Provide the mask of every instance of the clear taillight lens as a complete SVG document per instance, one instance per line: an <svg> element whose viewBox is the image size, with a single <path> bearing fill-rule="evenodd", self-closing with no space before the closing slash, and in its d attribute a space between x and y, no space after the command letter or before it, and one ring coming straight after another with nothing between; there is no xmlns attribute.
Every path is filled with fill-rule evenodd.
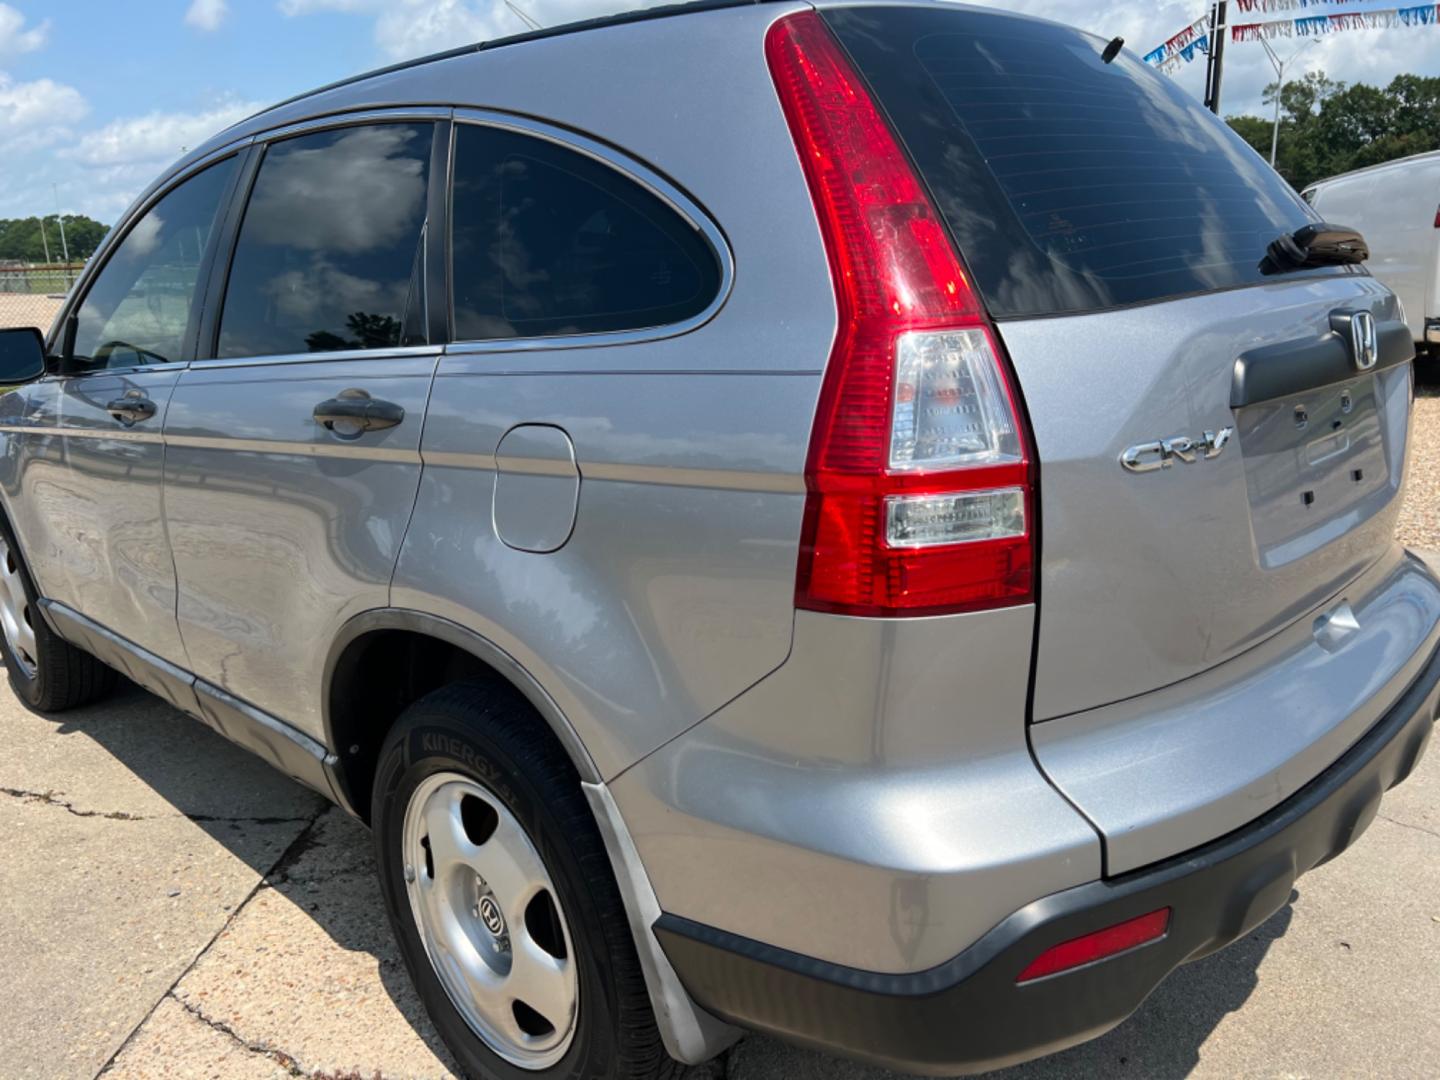
<svg viewBox="0 0 1440 1080"><path fill-rule="evenodd" d="M999 361L984 328L903 333L896 342L896 368L889 461L890 469L938 469L1022 461L1023 454L1008 399L1000 383Z"/></svg>
<svg viewBox="0 0 1440 1080"><path fill-rule="evenodd" d="M886 544L895 548L923 548L1026 536L1025 491L1017 487L999 490L936 495L890 496L886 498Z"/></svg>

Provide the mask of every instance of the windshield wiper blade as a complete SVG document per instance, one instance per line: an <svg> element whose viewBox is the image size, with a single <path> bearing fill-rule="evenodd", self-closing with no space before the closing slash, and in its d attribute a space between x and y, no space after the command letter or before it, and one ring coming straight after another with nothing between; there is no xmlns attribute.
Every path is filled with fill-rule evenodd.
<svg viewBox="0 0 1440 1080"><path fill-rule="evenodd" d="M1362 234L1353 228L1329 223L1312 223L1277 238L1269 244L1266 255L1260 266L1261 272L1269 274L1309 268L1361 264L1369 258L1368 246Z"/></svg>

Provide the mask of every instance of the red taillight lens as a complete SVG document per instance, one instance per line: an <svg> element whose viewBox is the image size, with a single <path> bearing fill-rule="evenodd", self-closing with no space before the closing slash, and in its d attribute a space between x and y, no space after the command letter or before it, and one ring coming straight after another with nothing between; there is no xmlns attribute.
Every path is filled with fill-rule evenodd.
<svg viewBox="0 0 1440 1080"><path fill-rule="evenodd" d="M840 322L819 401L806 470L808 495L797 587L798 607L860 615L922 615L1012 605L1032 599L1034 499L1029 444L999 344L941 219L863 83L818 15L806 11L777 21L766 38L767 60L806 175L831 267Z"/></svg>
<svg viewBox="0 0 1440 1080"><path fill-rule="evenodd" d="M1168 929L1171 909L1167 907L1087 935L1064 942L1045 951L1021 972L1016 981L1022 983L1082 966L1129 950L1164 937Z"/></svg>

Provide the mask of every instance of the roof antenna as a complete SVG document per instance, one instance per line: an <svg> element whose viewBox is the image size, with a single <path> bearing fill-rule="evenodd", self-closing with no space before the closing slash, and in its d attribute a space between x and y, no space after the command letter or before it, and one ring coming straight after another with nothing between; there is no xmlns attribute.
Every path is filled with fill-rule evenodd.
<svg viewBox="0 0 1440 1080"><path fill-rule="evenodd" d="M538 31L544 29L543 25L528 14L513 0L504 0L505 6L524 22L532 30Z"/></svg>
<svg viewBox="0 0 1440 1080"><path fill-rule="evenodd" d="M1116 37L1107 44L1102 54L1102 61L1108 65L1116 58L1124 47L1125 41L1123 37ZM505 1L509 4L509 0Z"/></svg>

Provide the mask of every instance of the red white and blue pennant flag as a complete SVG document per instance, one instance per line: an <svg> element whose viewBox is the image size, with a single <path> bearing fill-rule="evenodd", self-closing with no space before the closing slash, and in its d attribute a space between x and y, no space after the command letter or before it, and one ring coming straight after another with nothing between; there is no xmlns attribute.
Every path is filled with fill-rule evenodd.
<svg viewBox="0 0 1440 1080"><path fill-rule="evenodd" d="M1295 18L1234 25L1230 29L1232 40L1239 42L1267 39L1315 36L1350 30L1404 27L1408 28L1440 25L1440 4L1430 3L1424 5L1303 16ZM1208 30L1209 18L1208 14L1144 56L1144 61L1167 73L1194 59L1196 54L1209 51ZM1239 10L1245 13L1314 10L1334 7L1339 4L1354 4L1364 0L1236 0Z"/></svg>
<svg viewBox="0 0 1440 1080"><path fill-rule="evenodd" d="M1210 20L1209 14L1202 16L1193 23L1144 56L1145 62L1157 65L1181 54L1183 50L1188 50L1190 55L1185 58L1187 62L1192 59L1197 45L1202 52L1209 43L1205 41Z"/></svg>
<svg viewBox="0 0 1440 1080"><path fill-rule="evenodd" d="M1424 26L1440 24L1440 5L1431 3L1420 6L1304 17L1296 19L1237 25L1232 28L1233 41L1249 41L1281 37L1314 36L1349 30ZM1252 3L1297 3L1305 0L1251 0ZM1310 0L1312 6L1317 0Z"/></svg>

